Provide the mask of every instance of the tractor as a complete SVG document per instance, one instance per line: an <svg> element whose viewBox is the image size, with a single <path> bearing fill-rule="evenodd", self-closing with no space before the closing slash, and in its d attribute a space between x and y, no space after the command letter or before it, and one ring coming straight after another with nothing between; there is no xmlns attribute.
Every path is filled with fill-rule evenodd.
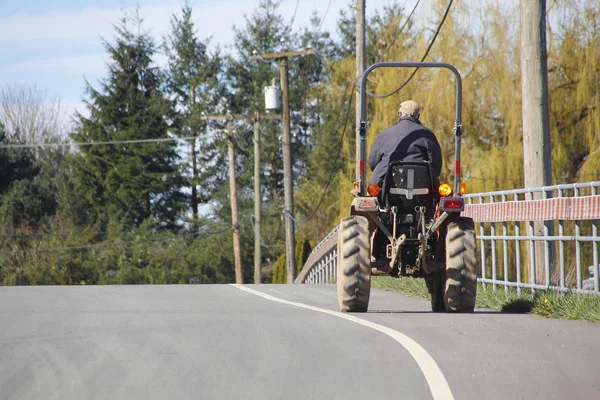
<svg viewBox="0 0 600 400"><path fill-rule="evenodd" d="M382 62L370 66L363 74L360 89L361 101L360 124L357 130L358 157L350 216L342 219L338 233L337 294L339 307L342 312L366 312L369 306L371 275L384 275L400 278L406 277L424 278L431 297L431 306L433 312L474 312L476 298L478 261L476 238L473 219L461 216L464 206L462 195L467 189L461 181L460 167L462 79L456 68L447 63L428 63ZM366 119L366 84L369 73L380 67L424 68L445 68L453 72L456 79L456 116L454 126L455 146L454 185L439 183L429 162L406 161L394 161L389 164L382 188L378 184L366 185L365 161L366 157L366 134L368 123Z"/></svg>

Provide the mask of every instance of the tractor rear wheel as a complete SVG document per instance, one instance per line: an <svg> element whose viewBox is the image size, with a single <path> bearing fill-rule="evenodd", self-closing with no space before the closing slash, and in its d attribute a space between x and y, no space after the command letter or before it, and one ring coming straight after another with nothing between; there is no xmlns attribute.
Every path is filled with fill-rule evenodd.
<svg viewBox="0 0 600 400"><path fill-rule="evenodd" d="M476 275L478 262L477 253L477 245L473 219L460 216L456 221L449 223L447 228L446 245L446 268L445 291L444 302L446 311L455 312L464 312L469 313L474 311L476 298L477 284L477 279Z"/></svg>
<svg viewBox="0 0 600 400"><path fill-rule="evenodd" d="M338 236L337 290L339 309L344 312L367 312L370 294L371 275L370 256L369 224L367 218L360 216L350 216L342 219Z"/></svg>
<svg viewBox="0 0 600 400"><path fill-rule="evenodd" d="M445 310L444 296L445 292L445 270L439 270L425 276L426 285L431 296L431 308L433 312L444 312Z"/></svg>

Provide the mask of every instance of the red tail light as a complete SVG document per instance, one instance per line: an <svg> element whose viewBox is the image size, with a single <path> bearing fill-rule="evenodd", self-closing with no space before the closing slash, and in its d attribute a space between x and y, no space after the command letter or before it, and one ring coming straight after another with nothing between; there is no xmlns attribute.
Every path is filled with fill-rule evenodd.
<svg viewBox="0 0 600 400"><path fill-rule="evenodd" d="M464 203L462 199L460 198L443 198L441 201L441 205L440 207L442 211L462 211L464 208Z"/></svg>
<svg viewBox="0 0 600 400"><path fill-rule="evenodd" d="M464 206L463 205L462 201L458 200L449 200L444 203L444 207L450 209L460 209Z"/></svg>

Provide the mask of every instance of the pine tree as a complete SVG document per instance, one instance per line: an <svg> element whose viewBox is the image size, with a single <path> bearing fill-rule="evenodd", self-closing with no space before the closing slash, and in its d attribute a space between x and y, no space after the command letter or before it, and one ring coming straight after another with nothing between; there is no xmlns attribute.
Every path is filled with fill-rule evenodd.
<svg viewBox="0 0 600 400"><path fill-rule="evenodd" d="M280 1L262 0L250 15L245 15L245 24L240 27L233 27L235 40L231 55L227 59L226 79L230 91L228 97L228 112L250 115L257 113L265 113L264 94L264 86L270 86L273 79L279 82L279 64L274 61L251 60L252 55L271 53L282 50L283 45L289 48L295 44L290 32L278 10ZM283 221L281 217L283 198L283 167L281 145L282 130L280 120L260 120L261 146L261 181L263 202L262 221L262 237L266 245L262 253L265 262L274 261L284 250ZM247 260L243 268L246 281L252 281L253 236L252 216L254 212L253 172L254 166L252 125L244 121L234 121L236 153L236 176L238 188L238 207L242 237L242 259ZM223 185L218 195L220 199L214 209L221 220L230 221L230 214L227 185ZM227 167L226 148L223 143L223 168ZM294 81L290 78L290 85Z"/></svg>
<svg viewBox="0 0 600 400"><path fill-rule="evenodd" d="M199 40L192 19L192 9L189 4L182 7L180 17L173 15L171 21L171 32L163 45L168 58L168 89L177 111L173 131L180 136L199 136L206 133L207 123L202 117L204 114L219 113L223 107L224 87L220 82L222 60L218 47L212 55L207 48L211 39ZM189 164L191 171L191 179L187 186L191 187L191 207L194 221L198 221L198 204L209 201L214 188L219 182L215 178L215 166L210 164L210 160L217 156L215 146L205 137L190 140ZM197 144L201 145L198 152ZM201 164L202 170L198 170Z"/></svg>
<svg viewBox="0 0 600 400"><path fill-rule="evenodd" d="M115 26L116 34L114 45L105 41L105 48L111 60L108 77L101 82L101 88L97 90L87 83L89 118L82 115L77 115L77 127L71 137L77 142L138 140L143 139L163 139L168 137L172 108L164 93L164 78L152 59L156 50L154 42L148 34L142 31L142 20L137 14L134 19L122 18L119 25ZM149 218L166 227L174 224L182 207L182 196L180 189L183 183L181 176L175 142L151 142L127 144L80 146L80 156L73 161L74 174L81 180L85 198L99 216L113 216L123 219L127 225L137 226ZM135 34L131 27L138 29Z"/></svg>
<svg viewBox="0 0 600 400"><path fill-rule="evenodd" d="M354 55L356 43L355 39L356 35L356 20L354 14L354 9L355 1L349 0L348 2L347 9L353 10L350 12L341 8L337 23L338 32L340 37L339 52L340 57L348 57Z"/></svg>
<svg viewBox="0 0 600 400"><path fill-rule="evenodd" d="M8 149L4 148L0 150L0 170L2 174L0 178L0 195L6 191L14 181L22 179L31 179L38 173L38 169L35 164L32 152L28 149ZM18 140L11 140L4 126L0 121L0 144L7 145L18 144Z"/></svg>
<svg viewBox="0 0 600 400"><path fill-rule="evenodd" d="M259 112L264 112L264 86L270 86L273 79L279 82L279 66L277 62L269 61L253 61L249 58L255 53L264 54L282 50L282 46L294 46L289 29L284 23L283 18L278 12L280 1L262 0L259 5L250 16L245 16L246 25L241 28L234 27L235 36L234 55L228 58L227 78L231 89L229 100L229 107L231 112L250 115ZM281 124L277 121L263 121L261 125L262 135L262 152L261 157L267 169L267 173L263 180L267 188L266 193L269 199L276 200L283 192L283 165L281 157L281 150L279 138L281 134ZM242 187L252 178L251 158L247 157L248 167L243 169L249 173L239 175L239 182ZM289 79L290 85L294 81Z"/></svg>
<svg viewBox="0 0 600 400"><path fill-rule="evenodd" d="M278 52L284 50L300 50L312 47L320 54L289 59L289 78L291 125L291 147L295 187L300 175L306 175L309 155L314 142L313 137L321 122L319 115L323 92L315 90L316 86L332 72L327 67L326 56L336 57L337 48L328 33L320 30L320 20L314 14L309 26L303 29L300 34L292 32L278 12L279 1L263 0L250 16L246 16L246 25L236 30L235 55L229 58L227 75L232 91L229 104L231 111L248 115L264 111L264 87L270 85L273 79L278 84L280 76L279 63L275 61L249 60L252 55ZM267 238L269 249L265 248L265 259L273 260L283 251L283 222L281 216L283 193L283 172L281 142L282 127L279 121L261 121L261 162L264 173L262 181L264 203L262 226L263 237ZM254 197L252 187L253 153L243 149L252 145L250 126L238 124L239 159L240 172L237 176L240 212L243 223L253 212ZM251 245L247 250L252 251Z"/></svg>

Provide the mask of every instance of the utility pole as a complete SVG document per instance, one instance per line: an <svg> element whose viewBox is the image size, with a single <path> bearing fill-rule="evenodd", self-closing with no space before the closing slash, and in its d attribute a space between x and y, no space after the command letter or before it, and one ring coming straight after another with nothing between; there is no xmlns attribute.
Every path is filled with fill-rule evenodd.
<svg viewBox="0 0 600 400"><path fill-rule="evenodd" d="M261 284L261 240L261 206L262 200L260 176L260 114L257 113L254 122L254 179L255 201L255 209L254 232L255 236L254 249L254 284Z"/></svg>
<svg viewBox="0 0 600 400"><path fill-rule="evenodd" d="M196 139L192 139L190 145L190 155L192 162L192 176L191 195L192 211L194 228L197 229L198 219L198 199L197 188L198 174L196 154ZM191 96L192 104L192 110L195 109L196 101L195 96ZM193 93L195 93L196 88L194 86L192 89Z"/></svg>
<svg viewBox="0 0 600 400"><path fill-rule="evenodd" d="M280 76L282 91L282 117L283 133L282 144L284 175L284 203L285 221L286 243L286 252L287 282L292 284L295 279L295 273L296 269L295 262L295 239L293 214L293 175L290 144L291 144L290 123L289 97L288 74L288 58L284 57L280 59Z"/></svg>
<svg viewBox="0 0 600 400"><path fill-rule="evenodd" d="M240 238L238 215L237 202L236 177L235 174L235 155L233 139L232 120L228 120L227 124L228 136L229 171L230 193L230 199L232 215L233 237L234 256L235 264L235 275L236 283L241 284L243 283L243 278L241 261Z"/></svg>
<svg viewBox="0 0 600 400"><path fill-rule="evenodd" d="M526 187L538 187L551 185L552 180L551 157L549 126L548 93L547 49L546 36L546 0L521 0L521 73L523 136L524 158L524 182ZM539 284L549 284L550 275L554 266L555 253L553 244L548 246L549 252L545 252L545 243L539 240L535 245L535 256L534 271L530 271L530 282L534 280ZM533 230L528 225L528 235L553 235L553 225L551 221L535 221ZM542 193L536 193L533 198L542 198Z"/></svg>
<svg viewBox="0 0 600 400"><path fill-rule="evenodd" d="M282 116L273 114L265 115L261 116L258 112L255 116L244 115L240 114L228 114L206 115L201 117L206 120L227 120L228 138L229 170L230 182L230 197L232 217L234 254L235 266L236 283L243 283L243 277L241 261L241 256L239 226L237 204L237 192L235 174L235 154L233 142L232 120L250 120L254 119L255 123L254 127L255 151L255 193L259 193L255 198L255 257L255 283L260 283L260 263L261 259L260 250L260 216L261 212L260 179L260 141L258 125L260 119L272 119L281 120Z"/></svg>
<svg viewBox="0 0 600 400"><path fill-rule="evenodd" d="M296 272L295 253L294 221L293 204L293 175L291 155L290 111L289 106L288 67L288 59L297 56L302 56L317 53L313 50L307 50L305 51L284 51L276 53L261 55L257 55L250 58L254 59L265 60L270 59L279 60L280 64L280 74L282 94L282 114L283 136L282 140L284 173L284 208L286 241L286 259L287 283L291 285L294 281Z"/></svg>
<svg viewBox="0 0 600 400"><path fill-rule="evenodd" d="M366 43L365 20L365 16L366 0L356 0L356 78L359 83L366 67ZM355 128L357 132L360 128L360 115L361 105L360 88L356 85L357 89L356 93L355 112ZM356 134L356 161L362 164L355 170L359 173L355 181L360 182L360 171L365 168L364 161L361 162L362 158L360 151L360 135ZM361 183L361 187L366 187L365 183ZM365 195L363 192L361 195Z"/></svg>

